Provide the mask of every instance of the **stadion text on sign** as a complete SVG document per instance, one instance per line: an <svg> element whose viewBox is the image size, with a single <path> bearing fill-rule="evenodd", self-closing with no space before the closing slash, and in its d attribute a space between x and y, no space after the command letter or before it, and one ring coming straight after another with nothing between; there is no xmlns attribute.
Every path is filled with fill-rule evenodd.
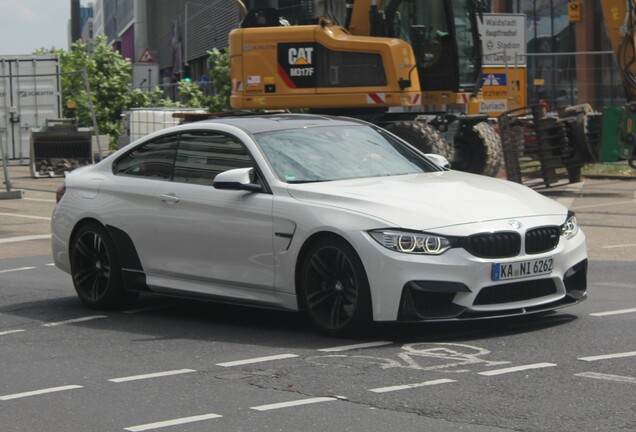
<svg viewBox="0 0 636 432"><path fill-rule="evenodd" d="M484 14L483 22L478 21L479 30L482 40L484 59L484 65L493 66L499 66L503 65L514 66L525 66L526 62L526 56L525 25L526 19L525 15L519 14Z"/></svg>

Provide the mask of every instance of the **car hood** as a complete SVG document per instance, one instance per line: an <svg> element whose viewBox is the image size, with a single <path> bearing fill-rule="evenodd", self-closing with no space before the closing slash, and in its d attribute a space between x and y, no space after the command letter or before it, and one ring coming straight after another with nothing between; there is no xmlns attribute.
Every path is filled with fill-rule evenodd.
<svg viewBox="0 0 636 432"><path fill-rule="evenodd" d="M363 179L289 185L288 192L296 200L345 209L369 215L387 222L396 227L420 230L430 230L443 227L506 219L554 215L565 215L568 211L564 206L524 186L508 181L454 171Z"/></svg>

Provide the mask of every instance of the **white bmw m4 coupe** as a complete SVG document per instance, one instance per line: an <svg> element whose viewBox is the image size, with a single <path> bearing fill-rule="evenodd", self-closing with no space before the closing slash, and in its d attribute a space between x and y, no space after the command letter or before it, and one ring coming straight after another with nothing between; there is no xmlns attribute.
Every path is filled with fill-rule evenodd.
<svg viewBox="0 0 636 432"><path fill-rule="evenodd" d="M303 311L318 329L330 335L354 335L364 330L373 321L447 321L511 316L549 311L578 303L586 298L587 255L584 237L573 214L561 205L524 186L506 181L449 170L444 157L425 155L382 128L357 120L327 116L281 114L224 118L187 124L156 132L129 145L96 164L70 172L60 190L52 219L52 247L55 264L70 275L78 296L89 307L99 309L122 308L142 291Z"/></svg>

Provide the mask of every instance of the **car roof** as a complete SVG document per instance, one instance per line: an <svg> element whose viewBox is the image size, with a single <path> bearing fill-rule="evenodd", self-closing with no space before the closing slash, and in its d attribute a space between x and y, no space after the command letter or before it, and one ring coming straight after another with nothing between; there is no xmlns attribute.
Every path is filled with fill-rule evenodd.
<svg viewBox="0 0 636 432"><path fill-rule="evenodd" d="M227 117L205 120L195 123L208 123L212 124L216 123L232 125L252 134L275 131L305 128L332 126L359 126L364 123L356 119L323 115L307 114L275 114L271 115L253 115Z"/></svg>

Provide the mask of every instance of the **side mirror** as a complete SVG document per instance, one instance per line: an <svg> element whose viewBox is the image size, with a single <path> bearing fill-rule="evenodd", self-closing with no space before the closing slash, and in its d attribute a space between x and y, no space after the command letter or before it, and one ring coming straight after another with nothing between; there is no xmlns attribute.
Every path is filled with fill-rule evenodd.
<svg viewBox="0 0 636 432"><path fill-rule="evenodd" d="M262 191L262 186L253 182L255 177L253 168L236 168L238 169L233 169L217 174L213 182L213 187L217 189L236 190L240 190L254 192Z"/></svg>
<svg viewBox="0 0 636 432"><path fill-rule="evenodd" d="M450 170L450 163L445 157L438 154L426 154L426 157L432 161L432 162L441 167L445 169Z"/></svg>

